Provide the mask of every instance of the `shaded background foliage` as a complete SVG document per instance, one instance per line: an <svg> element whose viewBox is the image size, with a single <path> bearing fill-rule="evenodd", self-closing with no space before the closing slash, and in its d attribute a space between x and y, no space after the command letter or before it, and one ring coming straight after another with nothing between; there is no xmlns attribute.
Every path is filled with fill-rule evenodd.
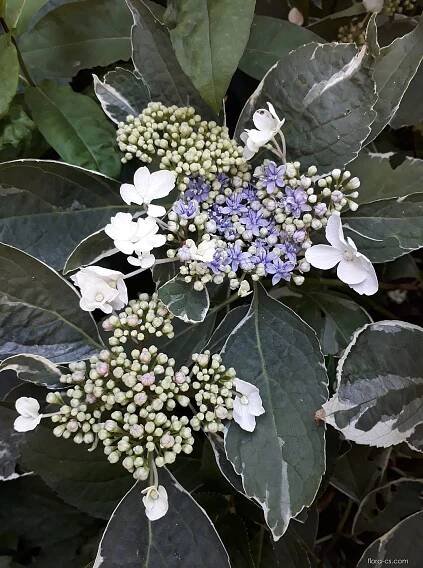
<svg viewBox="0 0 423 568"><path fill-rule="evenodd" d="M101 345L93 318L77 309L77 299L61 276L29 255L65 273L101 257L107 267L109 250L99 229L121 207L117 180L130 179L134 165L121 166L113 124L152 100L184 105L188 99L207 117L221 116L221 100L225 97L226 120L233 133L240 113L268 69L281 59L277 72L266 79L266 88L273 97L285 74L292 82L301 66L288 52L308 43L347 39L360 41L368 18L361 3L323 1L235 0L220 2L186 0L155 3L131 0L135 23L131 47L132 14L123 1L116 0L0 0L0 162L0 258L0 398L0 475L0 567L92 567L100 538L112 511L133 483L125 471L106 462L100 451L89 454L82 448L54 438L45 427L27 435L13 433L14 402L20 395L42 398L55 377L44 360L41 382L33 363L9 357L32 352L61 364L90 354ZM394 12L377 16L377 43L370 36L369 43L380 64L372 72L380 96L377 103L362 85L356 91L357 123L346 122L357 137L349 162L369 138L367 146L349 167L363 181L360 210L345 221L360 249L376 263L381 284L378 296L360 299L331 278L312 278L300 289L283 288L275 292L285 307L261 292L255 299L258 313L280 313L275 324L263 324L250 348L256 350L260 333L269 343L269 361L277 349L293 350L282 330L287 324L312 343L309 328L293 320L288 305L317 332L328 371L330 392L336 390L335 366L355 331L373 320L396 320L421 325L423 227L422 223L423 89L421 3L389 2ZM422 551L423 435L421 424L398 445L381 448L355 444L331 427L327 429L325 474L315 499L313 490L323 473L322 452L317 450L315 462L304 460L301 475L312 484L311 495L295 486L296 517L280 540L273 541L258 503L248 498L218 439L198 435L195 454L178 461L167 481L174 492L173 520L186 513L198 515L197 503L206 510L226 548L232 568L366 566L368 556L376 557L380 538L390 533L388 557L408 559L408 566L418 566ZM175 339L165 349L181 362L208 343L219 350L235 326L246 316L248 305L210 312L203 322L188 326L178 322ZM112 527L141 527L112 566L146 546L144 513L129 500L117 509L101 545L110 555L123 536ZM315 385L322 380L291 364L283 398L290 401L276 425L284 433L289 426L298 381L317 409L326 397ZM393 353L392 337L374 335L370 324L342 364L355 370L354 358L374 372L365 341L383 354ZM299 91L287 88L279 112L288 118L289 138L300 156L307 139L295 141L296 132L306 132L312 119L306 115L302 125L294 103ZM392 359L389 369L401 386L421 353L421 333L404 337L404 352L412 342L414 361ZM168 281L175 274L162 274L160 268L130 284L130 295ZM407 411L407 401L422 403L421 365L417 384L406 385L394 412ZM253 335L246 327L228 343L227 358L235 363ZM208 558L191 546L194 555L189 566L226 566L226 554ZM24 279L29 272L58 297L40 293ZM323 427L310 422L303 443L314 437L321 445ZM305 17L303 27L290 23L287 16L294 4ZM183 562L190 535L183 534L174 557ZM205 542L214 547L216 534L199 520ZM229 451L237 464L237 432L229 432ZM286 375L284 357L271 362L275 375ZM367 112L372 134L355 129ZM155 538L162 541L169 526L157 524ZM265 429L255 434L276 440L278 432ZM126 94L124 109L114 93L120 88ZM242 364L267 383L247 358ZM247 470L245 490L256 495ZM382 415L394 399L379 402ZM355 52L353 47L337 46L339 53ZM298 437L289 451L289 468ZM225 300L217 292L212 305ZM270 496L270 506L278 502L278 495ZM248 119L251 113L241 116L241 128ZM322 54L321 73L328 63ZM29 302L33 307L30 314L24 311ZM54 343L50 331L57 328ZM28 329L23 338L18 328Z"/></svg>

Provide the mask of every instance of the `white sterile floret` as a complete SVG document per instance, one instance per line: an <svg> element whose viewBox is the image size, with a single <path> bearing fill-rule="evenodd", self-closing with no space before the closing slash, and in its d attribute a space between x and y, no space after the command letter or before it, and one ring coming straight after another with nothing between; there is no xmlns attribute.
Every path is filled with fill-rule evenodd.
<svg viewBox="0 0 423 568"><path fill-rule="evenodd" d="M256 417L262 415L265 411L262 404L262 400L259 393L259 389L250 383L237 378L234 380L234 384L237 394L233 403L233 418L240 426L243 429L250 432L254 431L256 423Z"/></svg>
<svg viewBox="0 0 423 568"><path fill-rule="evenodd" d="M363 5L367 12L374 12L378 13L382 11L384 6L384 0L363 0Z"/></svg>
<svg viewBox="0 0 423 568"><path fill-rule="evenodd" d="M190 243L189 248L191 259L201 262L208 263L212 261L216 250L216 245L215 241L211 239L212 240L204 240L197 246L192 240Z"/></svg>
<svg viewBox="0 0 423 568"><path fill-rule="evenodd" d="M153 201L165 197L172 191L175 186L176 180L176 173L166 170L161 170L151 173L147 167L139 167L134 174L134 184L123 184L120 189L121 196L125 203L129 204L134 203L140 205L145 205L148 207L147 212L148 216L155 217L160 217L166 214L166 210L163 206L150 204Z"/></svg>
<svg viewBox="0 0 423 568"><path fill-rule="evenodd" d="M110 223L104 228L105 232L114 242L115 247L124 254L132 254L134 251L135 245L138 241L138 225L136 221L133 221L132 215L129 213L118 212L115 216L111 218Z"/></svg>
<svg viewBox="0 0 423 568"><path fill-rule="evenodd" d="M334 212L328 220L326 228L326 238L331 245L315 245L306 250L305 255L306 260L315 268L324 269L331 269L337 265L337 274L339 279L348 285L359 294L372 295L376 293L378 289L378 282L376 273L372 264L368 258L357 251L357 248L350 237L345 240L342 227L341 219L339 213Z"/></svg>
<svg viewBox="0 0 423 568"><path fill-rule="evenodd" d="M267 144L273 139L284 123L286 119L280 120L272 104L269 101L267 104L269 109L260 109L255 112L253 116L253 122L256 127L255 129L246 129L241 135L241 139L245 144L243 155L244 159L249 160L259 151L259 149Z"/></svg>
<svg viewBox="0 0 423 568"><path fill-rule="evenodd" d="M143 490L144 496L142 500L145 507L146 516L150 521L154 521L160 519L167 513L168 509L168 498L166 490L163 486L160 485L157 487L153 485Z"/></svg>
<svg viewBox="0 0 423 568"><path fill-rule="evenodd" d="M15 407L20 416L15 419L14 424L14 429L19 432L26 432L35 429L38 424L40 423L42 416L39 412L40 406L36 399L29 397L21 397L16 400Z"/></svg>
<svg viewBox="0 0 423 568"><path fill-rule="evenodd" d="M123 279L123 275L120 271L115 271L103 268L99 266L90 266L81 269L74 275L71 278L79 289L81 293L80 306L84 311L92 311L98 308L105 313L110 313L114 310L122 309L128 302L128 298L127 289Z"/></svg>

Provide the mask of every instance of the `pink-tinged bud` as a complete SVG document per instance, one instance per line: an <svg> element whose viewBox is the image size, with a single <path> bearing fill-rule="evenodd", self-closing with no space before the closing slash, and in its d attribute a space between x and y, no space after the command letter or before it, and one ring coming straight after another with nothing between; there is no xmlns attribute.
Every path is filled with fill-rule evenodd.
<svg viewBox="0 0 423 568"><path fill-rule="evenodd" d="M127 324L132 327L138 325L139 321L139 319L137 315L131 315L127 317Z"/></svg>
<svg viewBox="0 0 423 568"><path fill-rule="evenodd" d="M103 362L98 362L96 365L96 370L99 375L106 376L109 372L109 366L107 363Z"/></svg>
<svg viewBox="0 0 423 568"><path fill-rule="evenodd" d="M85 399L88 404L94 404L97 400L97 398L92 394L87 394Z"/></svg>
<svg viewBox="0 0 423 568"><path fill-rule="evenodd" d="M142 375L140 381L141 379L141 383L145 386L149 386L152 385L155 381L155 377L153 373L147 373L143 375Z"/></svg>
<svg viewBox="0 0 423 568"><path fill-rule="evenodd" d="M66 428L68 431L73 433L77 431L79 427L79 425L77 421L76 420L72 420L67 423Z"/></svg>
<svg viewBox="0 0 423 568"><path fill-rule="evenodd" d="M132 437L133 436L135 438L139 438L143 436L144 432L144 427L140 424L135 424L131 426L129 431Z"/></svg>
<svg viewBox="0 0 423 568"><path fill-rule="evenodd" d="M288 16L288 20L289 22L297 25L302 26L304 22L304 18L302 13L295 7L293 7L289 12Z"/></svg>
<svg viewBox="0 0 423 568"><path fill-rule="evenodd" d="M161 437L160 444L163 448L170 448L174 446L175 441L173 436L167 432Z"/></svg>
<svg viewBox="0 0 423 568"><path fill-rule="evenodd" d="M180 371L179 371L175 373L174 380L178 385L185 383L187 379L186 375Z"/></svg>
<svg viewBox="0 0 423 568"><path fill-rule="evenodd" d="M143 348L139 358L142 363L146 363L147 365L151 360L151 355L149 351L145 348Z"/></svg>
<svg viewBox="0 0 423 568"><path fill-rule="evenodd" d="M109 317L102 322L102 324L103 330L109 332L113 330L113 327L111 323L110 322Z"/></svg>
<svg viewBox="0 0 423 568"><path fill-rule="evenodd" d="M146 393L144 392L139 392L141 393L137 393L134 397L134 403L140 406L144 405L148 398Z"/></svg>

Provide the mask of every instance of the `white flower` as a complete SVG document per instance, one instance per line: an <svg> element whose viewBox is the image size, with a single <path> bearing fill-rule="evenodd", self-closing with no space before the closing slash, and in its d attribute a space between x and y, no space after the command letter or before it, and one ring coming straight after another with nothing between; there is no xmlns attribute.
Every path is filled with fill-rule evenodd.
<svg viewBox="0 0 423 568"><path fill-rule="evenodd" d="M145 253L138 257L130 256L127 259L130 264L134 266L138 266L144 269L146 269L150 268L154 265L155 261L155 257L153 254L149 253Z"/></svg>
<svg viewBox="0 0 423 568"><path fill-rule="evenodd" d="M306 250L305 255L306 260L314 267L322 269L330 269L337 265L337 274L339 279L348 285L359 294L371 295L376 293L378 289L378 282L375 270L369 259L358 251L353 241L349 237L345 240L342 227L341 219L339 213L335 212L329 217L326 229L326 238L331 245L315 245Z"/></svg>
<svg viewBox="0 0 423 568"><path fill-rule="evenodd" d="M133 221L131 213L118 212L115 216L111 218L110 223L104 228L105 232L114 242L115 247L120 251L128 255L133 253L138 239L138 226L137 222Z"/></svg>
<svg viewBox="0 0 423 568"><path fill-rule="evenodd" d="M260 109L255 112L253 116L253 122L257 129L246 129L241 135L241 139L245 144L243 155L244 159L249 160L258 152L260 148L270 142L281 128L285 121L279 119L273 106L269 101L268 104L269 110L265 109Z"/></svg>
<svg viewBox="0 0 423 568"><path fill-rule="evenodd" d="M288 20L289 22L297 25L302 26L304 22L304 17L300 10L299 11L296 7L292 7L288 14Z"/></svg>
<svg viewBox="0 0 423 568"><path fill-rule="evenodd" d="M157 234L159 227L155 219L151 217L137 219L137 241L135 244L134 249L135 253L139 256L150 252L153 248L157 248L163 246L166 242L166 236L161 234Z"/></svg>
<svg viewBox="0 0 423 568"><path fill-rule="evenodd" d="M175 186L176 180L176 173L166 170L161 170L151 173L147 167L142 167L137 169L134 175L134 184L123 184L120 189L122 199L128 204L134 203L140 205L148 205L147 213L150 217L160 217L166 214L166 210L163 206L155 205L151 205L151 201L161 198L166 197L172 190Z"/></svg>
<svg viewBox="0 0 423 568"><path fill-rule="evenodd" d="M145 507L146 516L147 516L149 520L153 521L157 520L161 518L167 513L168 509L168 498L166 490L163 486L159 485L158 487L154 486L151 486L142 491L145 495L142 500Z"/></svg>
<svg viewBox="0 0 423 568"><path fill-rule="evenodd" d="M42 416L39 412L40 406L36 399L28 397L21 397L16 400L15 407L20 416L14 421L14 429L19 432L26 432L35 429L38 424L40 423Z"/></svg>
<svg viewBox="0 0 423 568"><path fill-rule="evenodd" d="M123 279L123 273L107 269L97 266L90 266L81 269L71 278L80 289L81 293L80 307L85 311L92 311L98 308L105 313L110 313L114 310L122 309L128 302L128 298L127 289Z"/></svg>
<svg viewBox="0 0 423 568"><path fill-rule="evenodd" d="M262 405L262 401L257 387L246 381L236 378L234 381L235 390L241 395L235 397L233 405L233 419L245 430L251 432L255 429L256 422L255 417L262 415L265 411Z"/></svg>
<svg viewBox="0 0 423 568"><path fill-rule="evenodd" d="M190 242L189 247L191 259L201 262L208 263L212 261L214 257L216 249L216 245L215 241L211 239L212 240L203 240L198 246L192 241Z"/></svg>
<svg viewBox="0 0 423 568"><path fill-rule="evenodd" d="M384 6L384 0L363 0L363 5L367 12L374 12L378 13L381 12Z"/></svg>

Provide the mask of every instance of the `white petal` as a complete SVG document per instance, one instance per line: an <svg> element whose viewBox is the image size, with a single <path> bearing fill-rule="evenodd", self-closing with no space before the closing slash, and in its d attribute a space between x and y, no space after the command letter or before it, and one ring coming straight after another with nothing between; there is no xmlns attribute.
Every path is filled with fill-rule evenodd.
<svg viewBox="0 0 423 568"><path fill-rule="evenodd" d="M257 152L252 150L246 146L244 146L243 153L243 159L247 161L251 159Z"/></svg>
<svg viewBox="0 0 423 568"><path fill-rule="evenodd" d="M147 211L147 215L150 217L159 218L157 217L162 217L166 214L166 210L163 206L150 204L149 203Z"/></svg>
<svg viewBox="0 0 423 568"><path fill-rule="evenodd" d="M153 195L152 199L156 199L164 197L168 195L172 191L175 186L176 180L176 175L174 172L167 170L160 170L151 174L150 183L151 190Z"/></svg>
<svg viewBox="0 0 423 568"><path fill-rule="evenodd" d="M127 255L132 254L134 250L134 243L131 242L126 240L114 240L114 244L117 249L123 253Z"/></svg>
<svg viewBox="0 0 423 568"><path fill-rule="evenodd" d="M332 268L343 258L342 254L338 249L333 247L329 245L314 245L305 251L305 258L313 267L321 269L328 269Z"/></svg>
<svg viewBox="0 0 423 568"><path fill-rule="evenodd" d="M152 254L144 254L140 259L140 265L141 267L146 269L151 267L154 265L155 261L155 256Z"/></svg>
<svg viewBox="0 0 423 568"><path fill-rule="evenodd" d="M42 418L40 414L38 417L32 417L20 416L15 419L14 424L14 429L19 432L26 432L32 430L36 428L40 422Z"/></svg>
<svg viewBox="0 0 423 568"><path fill-rule="evenodd" d="M274 132L278 122L269 110L263 109L258 109L253 115L253 122L256 128L261 131L266 131L270 133Z"/></svg>
<svg viewBox="0 0 423 568"><path fill-rule="evenodd" d="M124 202L128 204L134 203L140 205L143 203L143 199L141 195L137 190L134 185L130 184L122 184L120 188L120 194Z"/></svg>
<svg viewBox="0 0 423 568"><path fill-rule="evenodd" d="M273 135L273 131L261 131L253 129L249 131L249 134L247 144L251 149L258 149L266 144L272 139Z"/></svg>
<svg viewBox="0 0 423 568"><path fill-rule="evenodd" d="M347 244L344 238L342 225L340 216L338 212L334 212L329 218L327 223L326 230L326 238L330 244L334 247L338 249L342 249L347 246Z"/></svg>
<svg viewBox="0 0 423 568"><path fill-rule="evenodd" d="M249 382L237 378L234 380L234 384L236 391L248 397L249 396L254 393L259 393L259 389L254 385Z"/></svg>
<svg viewBox="0 0 423 568"><path fill-rule="evenodd" d="M365 279L367 275L367 270L361 263L357 257L352 260L348 260L342 259L337 268L337 275L340 280L349 285L353 284L357 284L361 282Z"/></svg>
<svg viewBox="0 0 423 568"><path fill-rule="evenodd" d="M262 400L258 392L252 394L248 396L249 401L249 405L248 406L251 413L255 416L259 416L265 413L265 410L262 403Z"/></svg>
<svg viewBox="0 0 423 568"><path fill-rule="evenodd" d="M166 490L163 486L159 486L156 491L159 493L154 499L151 494L151 487L147 492L147 494L143 497L143 501L145 508L146 512L146 516L152 521L157 520L161 518L167 513L168 509L168 499Z"/></svg>
<svg viewBox="0 0 423 568"><path fill-rule="evenodd" d="M247 405L241 404L238 397L236 397L233 404L233 418L236 423L243 429L250 432L254 431L256 424L255 416L250 413Z"/></svg>
<svg viewBox="0 0 423 568"><path fill-rule="evenodd" d="M142 193L145 189L150 183L150 179L151 175L148 168L144 166L137 169L134 174L134 184L137 190Z"/></svg>
<svg viewBox="0 0 423 568"><path fill-rule="evenodd" d="M360 253L358 253L360 259L363 265L366 266L367 274L366 278L360 283L351 285L349 286L358 293L362 295L371 295L375 294L378 290L378 281L376 273L374 268L372 264L369 259Z"/></svg>
<svg viewBox="0 0 423 568"><path fill-rule="evenodd" d="M35 398L29 397L19 397L15 403L15 407L18 413L25 417L30 417L32 418L38 416L40 408L39 402Z"/></svg>

